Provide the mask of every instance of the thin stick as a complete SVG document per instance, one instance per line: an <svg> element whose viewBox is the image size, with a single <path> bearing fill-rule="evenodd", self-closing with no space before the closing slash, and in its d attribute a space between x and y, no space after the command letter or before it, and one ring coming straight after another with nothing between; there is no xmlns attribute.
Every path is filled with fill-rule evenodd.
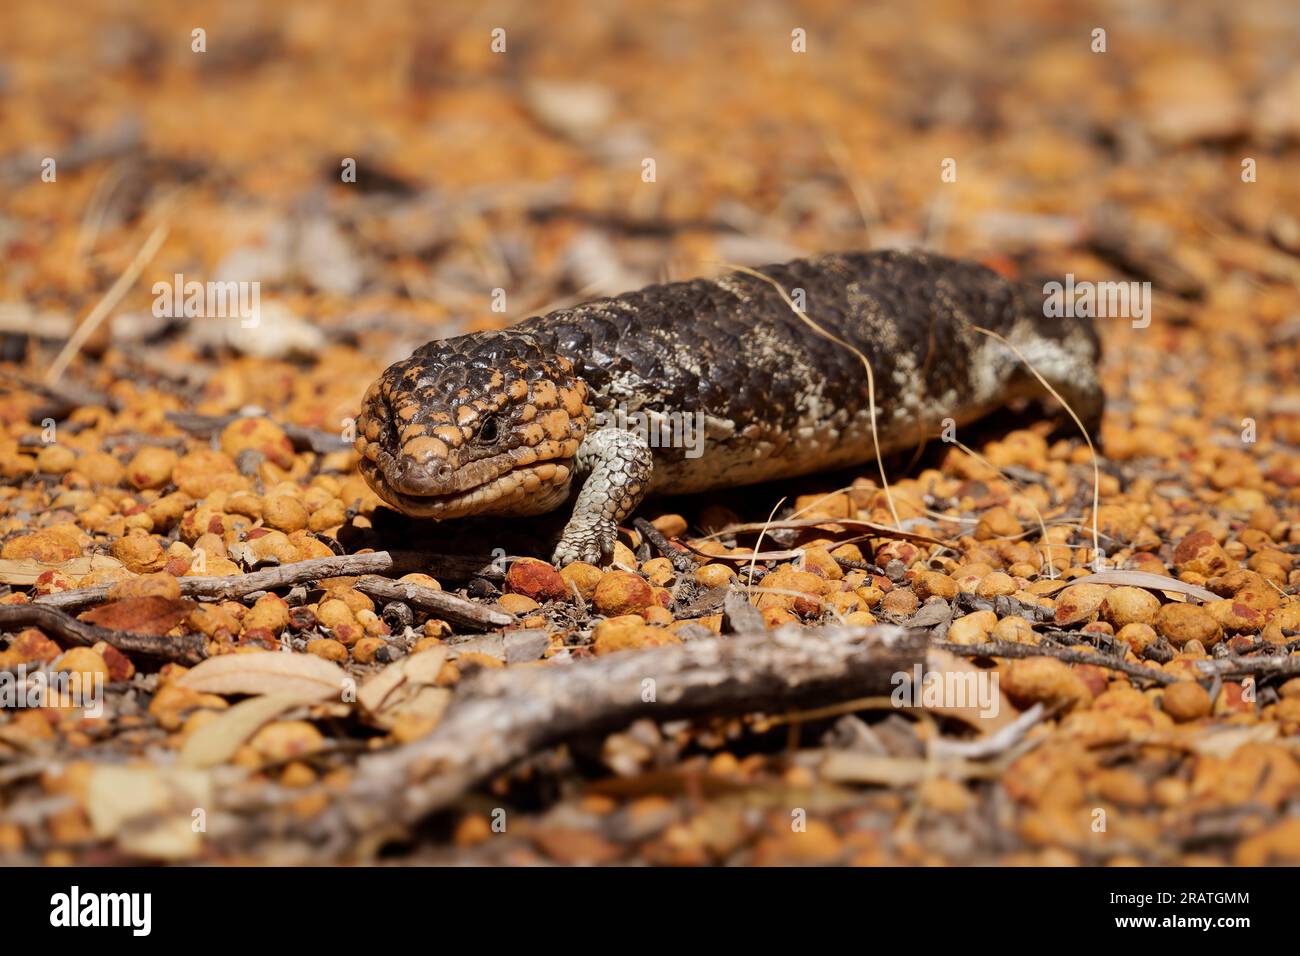
<svg viewBox="0 0 1300 956"><path fill-rule="evenodd" d="M823 123L818 125L825 148L851 191L862 219L864 234L864 248L871 248L870 240L872 224L879 219L879 208L874 198L866 189L852 170L849 152L838 133Z"/></svg>
<svg viewBox="0 0 1300 956"><path fill-rule="evenodd" d="M119 303L134 284L145 267L152 260L167 237L170 227L168 223L163 222L156 227L141 247L132 261L86 318L75 330L46 373L45 382L52 384L59 380L72 360L103 321Z"/></svg>
<svg viewBox="0 0 1300 956"><path fill-rule="evenodd" d="M37 627L75 646L92 646L100 642L106 643L122 652L140 654L168 661L190 664L196 663L206 657L205 638L200 634L187 634L176 637L140 634L115 630L94 625L80 620L57 608L38 604L0 605L0 631L24 627Z"/></svg>
<svg viewBox="0 0 1300 956"><path fill-rule="evenodd" d="M402 601L436 613L450 623L485 629L500 628L515 623L515 617L505 612L480 605L459 596L424 586L406 582L393 582L376 576L368 575L359 579L354 586L357 591L388 601Z"/></svg>
<svg viewBox="0 0 1300 956"><path fill-rule="evenodd" d="M806 552L804 548L799 548L782 551L754 552L744 554L722 555L715 555L695 547L683 541L681 547L712 562L722 562L743 563L755 560L769 561L784 560L792 560L803 557Z"/></svg>
<svg viewBox="0 0 1300 956"><path fill-rule="evenodd" d="M796 306L784 288L774 279L756 270L741 266L733 266L738 271L756 277L772 285L798 318L823 337L851 351L860 359L867 373L869 395L869 409L874 449L888 505L896 526L901 527L901 522L894 503L892 493L885 470L879 441L875 398L874 375L870 362L862 352L851 344L823 328Z"/></svg>
<svg viewBox="0 0 1300 956"><path fill-rule="evenodd" d="M860 519L840 518L812 518L732 525L715 534L703 536L701 540L718 537L724 534L742 533L772 529L793 530L832 524L837 524L849 528L863 529L872 532L872 536L895 538L907 541L949 547L948 543L919 533L898 530Z"/></svg>
<svg viewBox="0 0 1300 956"><path fill-rule="evenodd" d="M748 595L751 600L754 592L753 585L753 576L761 546L762 539L774 515L786 498L782 497L774 507L769 515L768 521L760 529L758 538L756 541L752 558L750 562L748 578L749 584L748 589Z"/></svg>
<svg viewBox="0 0 1300 956"><path fill-rule="evenodd" d="M393 572L421 571L435 576L456 577L490 576L494 573L489 559L480 560L472 556L438 555L416 552L381 552L318 558L277 566L241 575L180 577L178 581L183 596L214 599L239 599L248 594L327 578ZM33 604L68 609L90 605L107 599L112 585L101 585L40 596L34 599Z"/></svg>
<svg viewBox="0 0 1300 956"><path fill-rule="evenodd" d="M1033 501L1026 498L1036 515L1040 528L1044 563L1047 569L1048 579L1056 580L1055 568L1051 561L1050 543L1046 536L1046 525L1041 512ZM1019 487L1020 483L990 462L986 457L954 439L954 443L964 452L982 463Z"/></svg>
<svg viewBox="0 0 1300 956"><path fill-rule="evenodd" d="M636 530L665 557L669 559L675 570L680 573L685 573L694 571L697 565L690 552L694 550L673 543L650 522L643 518L638 518L633 519L633 525Z"/></svg>
<svg viewBox="0 0 1300 956"><path fill-rule="evenodd" d="M353 446L339 435L287 422L275 421L298 450L310 449L320 455L349 449ZM224 415L204 415L182 412L165 412L165 419L187 432L205 437L219 432L231 423L247 418L268 416L248 416L236 414Z"/></svg>
<svg viewBox="0 0 1300 956"><path fill-rule="evenodd" d="M968 645L945 642L934 642L931 647L967 657L995 657L1012 658L1051 657L1070 663L1092 664L1103 668L1120 671L1130 676L1164 685L1177 683L1181 678L1157 670L1118 659L1072 649L1042 645L1031 645L1002 641L992 641L980 644Z"/></svg>
<svg viewBox="0 0 1300 956"><path fill-rule="evenodd" d="M808 710L793 711L764 718L764 723L769 726L779 726L791 723L809 722L856 712L863 710L896 710L900 707L888 695L856 698L842 703Z"/></svg>
<svg viewBox="0 0 1300 956"><path fill-rule="evenodd" d="M1197 662L1196 667L1205 674L1221 677L1247 675L1274 676L1291 676L1300 674L1300 658L1288 655L1261 655L1257 657L1234 656Z"/></svg>
<svg viewBox="0 0 1300 956"><path fill-rule="evenodd" d="M82 220L73 254L74 261L80 263L92 249L98 238L112 193L123 178L123 164L115 163L97 182Z"/></svg>
<svg viewBox="0 0 1300 956"><path fill-rule="evenodd" d="M1083 436L1091 454L1094 474L1093 491L1092 526L1094 562L1100 560L1101 552L1098 519L1100 473L1098 456L1088 431L1074 410L1059 393L1037 370L1019 348L998 333L981 327L971 325L973 330L991 337L1000 342L1016 354L1034 376L1064 408L1078 427Z"/></svg>

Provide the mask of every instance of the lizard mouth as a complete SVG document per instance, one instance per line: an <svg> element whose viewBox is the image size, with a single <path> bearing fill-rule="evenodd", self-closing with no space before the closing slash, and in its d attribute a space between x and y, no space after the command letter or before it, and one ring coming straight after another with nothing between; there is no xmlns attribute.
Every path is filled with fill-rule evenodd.
<svg viewBox="0 0 1300 956"><path fill-rule="evenodd" d="M360 463L363 477L376 493L391 506L410 516L440 520L471 515L534 515L551 510L567 497L571 471L567 463L551 461L516 467L491 479L468 488L446 493L417 494L398 490L387 478L383 469L376 463L363 458Z"/></svg>

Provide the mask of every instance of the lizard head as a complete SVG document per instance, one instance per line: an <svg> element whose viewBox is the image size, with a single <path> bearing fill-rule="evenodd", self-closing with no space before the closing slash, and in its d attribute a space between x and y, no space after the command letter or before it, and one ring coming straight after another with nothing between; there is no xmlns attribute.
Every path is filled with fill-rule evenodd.
<svg viewBox="0 0 1300 956"><path fill-rule="evenodd" d="M481 332L432 342L388 368L367 391L357 423L356 449L362 476L383 500L408 515L439 519L475 515L530 515L555 509L567 497L574 457L594 415L586 385L566 358L541 346L533 336L523 331Z"/></svg>

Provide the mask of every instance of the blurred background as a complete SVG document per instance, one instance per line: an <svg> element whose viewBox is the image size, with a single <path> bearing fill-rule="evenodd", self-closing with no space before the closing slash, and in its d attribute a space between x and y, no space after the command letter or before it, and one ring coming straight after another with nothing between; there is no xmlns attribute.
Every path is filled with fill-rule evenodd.
<svg viewBox="0 0 1300 956"><path fill-rule="evenodd" d="M917 246L980 260L1007 275L1148 281L1155 297L1150 327L1106 320L1101 532L1125 543L1112 559L1181 570L1174 544L1206 528L1223 543L1249 520L1275 591L1297 586L1290 555L1259 541L1297 547L1300 327L1300 6L1295 0L1066 2L568 2L68 2L4 0L0 19L0 538L71 520L40 431L47 415L57 419L64 458L96 452L110 438L196 449L165 412L225 415L258 405L278 422L338 435L379 370L431 338L507 323L596 295L830 250ZM1070 728L986 803L1041 856L1006 857L1006 842L971 824L964 799L940 788L935 806L969 829L916 827L912 802L873 790L840 823L859 832L860 862L1072 862L1104 859L1084 811L1084 746ZM1239 772L1208 748L1179 782L1165 752L1136 743L1116 760L1155 751L1114 830L1114 852L1156 863L1229 834L1217 816L1202 830L1198 812L1257 799L1275 812L1300 778L1280 743L1267 766L1247 747ZM1093 502L1087 449L1034 438L987 455L1017 470L1015 499L1081 529ZM153 287L174 278L260 282L261 322L155 315ZM989 474L947 449L944 476L899 468L898 492L920 516L937 475L972 526L977 508L1014 498L971 480ZM361 495L351 452L299 451L289 463L262 462L266 486L332 480L338 522ZM650 857L666 863L724 859L746 831L724 816L664 839ZM169 480L169 470L138 495L123 490L69 555L120 540ZM755 860L808 859L779 811ZM1262 862L1276 841L1266 830L1235 861ZM878 831L901 819L898 855L876 849ZM1062 809L1010 819L1011 804ZM805 787L812 778L795 766L780 785ZM1073 572L1085 573L1086 543L1075 544ZM1259 779L1273 794L1256 798L1242 781ZM1141 787L1170 776L1158 800ZM776 493L754 510L769 516Z"/></svg>
<svg viewBox="0 0 1300 956"><path fill-rule="evenodd" d="M0 300L10 332L40 319L41 333L57 340L126 269L157 222L168 234L115 315L136 312L159 276L258 278L286 328L281 341L217 343L273 359L347 340L311 328L363 336L386 328L448 331L513 320L575 297L830 249L911 245L1068 271L1144 274L1172 297L1197 298L1216 272L1210 254L1176 238L1241 232L1297 251L1295 150L1300 134L1300 9L1294 3L1063 2L858 4L825 2L431 3L49 3L12 0L0 9ZM1244 155L1256 158L1263 189L1239 188ZM113 320L88 345L92 356L112 344ZM57 160L57 182L41 180L43 158ZM491 289L506 291L506 311L493 313ZM147 332L123 317L119 340ZM356 183L341 181L346 159L356 161ZM940 179L945 159L955 163L955 182ZM205 348L216 331L193 329Z"/></svg>

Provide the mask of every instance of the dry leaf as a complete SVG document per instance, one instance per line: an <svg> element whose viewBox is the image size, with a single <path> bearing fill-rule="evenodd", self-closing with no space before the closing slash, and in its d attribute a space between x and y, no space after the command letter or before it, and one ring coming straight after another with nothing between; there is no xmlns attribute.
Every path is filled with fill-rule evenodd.
<svg viewBox="0 0 1300 956"><path fill-rule="evenodd" d="M406 680L411 683L432 685L437 679L447 658L447 647L435 647L410 656L401 662Z"/></svg>
<svg viewBox="0 0 1300 956"><path fill-rule="evenodd" d="M211 780L206 772L190 769L146 767L142 768L113 765L95 766L90 776L86 792L86 808L95 836L102 839L114 836L130 821L171 811L189 816L194 809L206 809L212 806Z"/></svg>
<svg viewBox="0 0 1300 956"><path fill-rule="evenodd" d="M370 713L378 713L391 703L391 695L400 687L407 683L431 685L435 682L448 656L447 647L434 647L393 663L364 683L358 691L357 699Z"/></svg>
<svg viewBox="0 0 1300 956"><path fill-rule="evenodd" d="M1045 709L1042 703L1036 703L1015 720L998 731L973 740L953 740L941 737L929 741L929 754L940 759L960 758L978 760L999 756L1019 744L1030 729L1044 718Z"/></svg>
<svg viewBox="0 0 1300 956"><path fill-rule="evenodd" d="M0 559L0 584L19 586L32 586L41 574L51 570L59 571L70 578L79 578L98 571L114 570L122 567L121 562L107 555L93 555L70 559L62 563L50 564L28 559Z"/></svg>
<svg viewBox="0 0 1300 956"><path fill-rule="evenodd" d="M344 671L335 664L314 655L283 652L224 655L206 659L180 678L177 684L204 693L227 694L263 694L292 695L301 703L321 701L340 695L349 680Z"/></svg>
<svg viewBox="0 0 1300 956"><path fill-rule="evenodd" d="M979 668L967 660L945 651L932 649L926 655L926 675L936 674L935 680L942 679L945 690L943 703L936 705L926 702L925 709L931 712L958 719L984 734L995 733L1015 721L1021 713L999 689L996 671ZM988 710L980 704L979 693L981 689L988 690ZM957 706L955 702L957 693L964 695L965 705ZM951 696L946 692L949 686L955 691Z"/></svg>
<svg viewBox="0 0 1300 956"><path fill-rule="evenodd" d="M433 686L448 656L447 647L435 647L393 663L362 685L356 696L374 723L389 729L400 719L437 721L450 703L451 690Z"/></svg>
<svg viewBox="0 0 1300 956"><path fill-rule="evenodd" d="M193 826L196 810L205 813L213 806L212 781L206 772L189 769L101 765L93 769L86 790L86 810L96 837L101 839L116 838L119 849L135 855L166 860L180 860L197 856L202 851L202 833Z"/></svg>
<svg viewBox="0 0 1300 956"><path fill-rule="evenodd" d="M381 719L390 723L399 720L417 720L430 722L429 729L438 721L450 704L453 694L450 689L427 686L419 686L414 688L397 703L384 712Z"/></svg>
<svg viewBox="0 0 1300 956"><path fill-rule="evenodd" d="M405 681L403 670L403 661L398 661L391 664L362 684L357 694L358 702L370 713L378 713L390 697Z"/></svg>
<svg viewBox="0 0 1300 956"><path fill-rule="evenodd" d="M199 855L202 850L202 832L195 829L192 814L178 812L126 825L117 836L117 845L120 850L133 856L166 861L177 861L191 859Z"/></svg>
<svg viewBox="0 0 1300 956"><path fill-rule="evenodd" d="M195 601L155 596L127 598L102 605L79 615L80 619L92 624L114 630L138 634L155 635L164 635L186 618L195 606Z"/></svg>
<svg viewBox="0 0 1300 956"><path fill-rule="evenodd" d="M1085 584L1130 586L1172 593L1181 593L1206 601L1216 601L1221 599L1219 595L1204 588L1173 578L1150 572L1130 570L1118 570L1094 573L1059 583L1061 587ZM1059 589L1044 589L1041 593L1050 594Z"/></svg>
<svg viewBox="0 0 1300 956"><path fill-rule="evenodd" d="M940 761L906 757L886 757L856 751L834 750L828 752L818 768L821 779L833 782L867 784L897 787L914 786L931 777L942 775L959 779L991 776L995 772L986 767L962 760Z"/></svg>
<svg viewBox="0 0 1300 956"><path fill-rule="evenodd" d="M289 709L304 703L303 698L292 693L278 693L251 698L241 702L220 714L217 718L202 726L188 737L178 758L182 767L203 768L217 765L231 758L242 744L250 738L265 724Z"/></svg>
<svg viewBox="0 0 1300 956"><path fill-rule="evenodd" d="M1217 730L1193 740L1191 747L1198 754L1226 759L1242 746L1253 743L1263 743L1277 739L1280 732L1278 723L1261 723L1252 726L1232 727Z"/></svg>

